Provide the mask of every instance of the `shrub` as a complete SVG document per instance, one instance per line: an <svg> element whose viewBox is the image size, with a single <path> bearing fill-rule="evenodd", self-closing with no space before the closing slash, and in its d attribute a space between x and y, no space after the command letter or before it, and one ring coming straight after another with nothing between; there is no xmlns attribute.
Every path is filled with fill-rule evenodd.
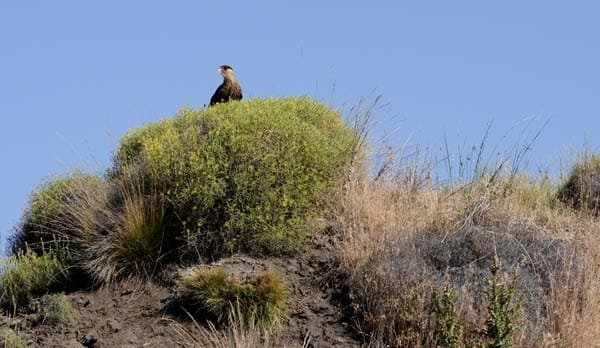
<svg viewBox="0 0 600 348"><path fill-rule="evenodd" d="M588 155L579 163L574 166L566 181L559 189L557 195L558 199L576 209L592 212L594 215L598 215L600 211L600 156L596 155Z"/></svg>
<svg viewBox="0 0 600 348"><path fill-rule="evenodd" d="M44 324L67 323L72 323L77 320L78 316L71 304L71 303L63 293L57 293L55 294L47 294L38 299L34 299L29 305L29 310L33 313L28 316L36 323Z"/></svg>
<svg viewBox="0 0 600 348"><path fill-rule="evenodd" d="M38 187L29 200L29 205L22 218L11 241L11 247L13 254L28 247L31 251L41 252L42 245L59 244L69 244L72 250L77 249L76 245L81 239L82 235L90 229L96 218L97 199L103 196L104 186L103 179L95 175L88 174L77 169L63 176L52 177Z"/></svg>
<svg viewBox="0 0 600 348"><path fill-rule="evenodd" d="M27 250L21 251L9 257L0 269L0 305L11 307L15 313L18 307L26 305L30 302L32 298L40 296L53 289L64 287L68 274L68 269L63 260L68 259L67 250L58 251L50 249L39 254Z"/></svg>
<svg viewBox="0 0 600 348"><path fill-rule="evenodd" d="M248 327L257 327L266 331L279 327L285 313L286 304L288 293L280 278L271 272L266 273L252 278L246 283L235 277L228 277L222 268L196 268L183 277L182 281L184 292L217 319L221 323L243 322Z"/></svg>
<svg viewBox="0 0 600 348"><path fill-rule="evenodd" d="M124 168L132 166L139 169L146 187L157 187L168 210L173 212L167 224L172 228L185 231L184 241L204 254L215 256L234 251L277 254L293 253L303 248L313 226L321 211L319 204L323 196L337 188L336 177L351 156L355 143L354 136L335 111L308 98L287 98L283 99L257 99L220 104L211 108L196 110L182 109L175 118L166 119L129 132L123 139L115 155L112 176L120 176Z"/></svg>

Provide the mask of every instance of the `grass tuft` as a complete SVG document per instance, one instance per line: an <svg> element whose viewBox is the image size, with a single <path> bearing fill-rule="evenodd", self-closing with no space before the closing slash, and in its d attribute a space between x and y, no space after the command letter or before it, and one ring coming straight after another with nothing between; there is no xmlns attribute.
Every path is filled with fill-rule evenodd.
<svg viewBox="0 0 600 348"><path fill-rule="evenodd" d="M194 326L190 329L185 327L181 324L176 322L171 322L171 328L178 334L181 339L178 343L186 347L202 348L206 347L225 348L274 348L285 347L289 342L282 342L277 336L270 332L261 329L251 322L247 323L242 320L243 315L238 311L229 322L229 324L224 330L220 330L209 320L205 326L200 325L193 316L190 315ZM309 347L309 340L305 340L304 344L300 347L305 348Z"/></svg>
<svg viewBox="0 0 600 348"><path fill-rule="evenodd" d="M267 331L271 331L282 326L282 321L285 315L288 292L280 278L271 272L256 276L243 283L239 278L227 276L223 268L196 268L184 275L182 280L183 288L187 295L216 318L221 323L228 323L240 321L249 326L254 326Z"/></svg>
<svg viewBox="0 0 600 348"><path fill-rule="evenodd" d="M128 277L133 276L144 278L151 278L160 265L165 253L165 244L173 243L165 240L165 210L159 194L154 190L144 191L139 174L134 171L129 171L127 176L121 176L119 180L113 179L112 203L103 215L111 217L108 224L86 245L88 256L85 260L85 267L98 283L108 283Z"/></svg>

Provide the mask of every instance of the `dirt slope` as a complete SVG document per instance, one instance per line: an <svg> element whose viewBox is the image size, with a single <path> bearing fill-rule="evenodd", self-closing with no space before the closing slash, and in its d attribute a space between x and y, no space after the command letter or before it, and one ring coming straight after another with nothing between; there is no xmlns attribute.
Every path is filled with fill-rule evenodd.
<svg viewBox="0 0 600 348"><path fill-rule="evenodd" d="M177 299L177 287L173 282L136 284L125 282L104 289L75 292L67 295L79 315L79 320L72 324L35 324L24 315L18 315L15 319L0 315L0 327L10 327L32 347L183 347L185 342L177 329L183 327L193 332L194 323L186 318ZM278 258L260 259L239 255L218 261L226 270L242 277L246 274L255 274L270 269L280 275L289 288L290 296L288 325L280 335L279 342L288 347L301 347L306 337L310 337L310 347L361 347L339 305L334 303L338 291L328 286L325 280L333 262L331 244L324 235L313 243L312 249L295 258ZM169 275L174 276L177 271L173 270Z"/></svg>

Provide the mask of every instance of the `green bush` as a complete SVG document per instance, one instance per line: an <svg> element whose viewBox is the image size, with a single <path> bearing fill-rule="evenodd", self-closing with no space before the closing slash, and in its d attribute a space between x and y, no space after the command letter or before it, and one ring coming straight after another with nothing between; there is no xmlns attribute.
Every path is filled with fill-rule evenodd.
<svg viewBox="0 0 600 348"><path fill-rule="evenodd" d="M271 272L256 276L245 282L235 277L228 277L222 268L198 268L193 270L182 279L183 288L186 293L205 310L216 317L220 323L229 323L242 322L245 326L256 327L265 330L275 329L281 326L285 311L288 294L287 290L279 277Z"/></svg>
<svg viewBox="0 0 600 348"><path fill-rule="evenodd" d="M31 196L28 208L23 215L21 222L16 229L16 233L11 240L11 249L14 254L26 248L36 252L41 252L42 246L47 246L54 243L69 244L81 239L81 235L87 230L94 219L95 210L90 205L90 197L96 198L103 188L103 179L97 176L85 173L79 170L75 170L66 175L51 178L41 185L37 189Z"/></svg>
<svg viewBox="0 0 600 348"><path fill-rule="evenodd" d="M197 110L183 109L173 118L162 120L132 131L123 138L114 158L113 176L119 176L125 168L135 167L143 174L145 187L159 187L164 202L172 215L168 222L169 227L184 231L184 240L191 246L213 256L235 251L276 254L291 253L302 249L320 212L319 202L323 195L336 188L336 177L347 162L354 148L355 139L351 131L343 122L337 112L308 98L287 98L283 99L256 99L221 104L210 108Z"/></svg>
<svg viewBox="0 0 600 348"><path fill-rule="evenodd" d="M44 251L39 255L28 250L22 250L6 259L4 264L0 265L0 305L4 307L11 307L14 313L18 307L27 305L32 298L40 296L55 288L59 288L63 287L68 276L68 269L63 260L68 260L67 250L57 251L52 250Z"/></svg>

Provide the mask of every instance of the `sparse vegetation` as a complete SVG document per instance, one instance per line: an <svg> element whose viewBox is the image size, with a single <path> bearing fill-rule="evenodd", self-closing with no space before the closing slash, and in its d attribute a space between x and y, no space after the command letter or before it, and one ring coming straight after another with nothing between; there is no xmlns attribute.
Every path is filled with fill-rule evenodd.
<svg viewBox="0 0 600 348"><path fill-rule="evenodd" d="M1 347L6 348L23 348L27 347L23 339L14 331L10 329L4 329L0 331L1 338L0 336L0 341Z"/></svg>
<svg viewBox="0 0 600 348"><path fill-rule="evenodd" d="M188 297L192 298L204 310L208 311L221 323L229 323L239 321L244 323L245 327L255 327L268 331L279 328L285 315L285 311L288 293L281 279L271 271L254 277L244 282L234 276L228 276L222 268L195 268L182 277L182 286Z"/></svg>
<svg viewBox="0 0 600 348"><path fill-rule="evenodd" d="M0 272L0 305L12 309L14 314L18 307L25 306L34 298L42 295L54 289L60 289L64 287L67 282L68 276L68 268L62 260L66 259L59 254L63 251L57 251L53 249L43 250L41 256L27 249L11 256L7 259L5 264L1 265Z"/></svg>
<svg viewBox="0 0 600 348"><path fill-rule="evenodd" d="M35 323L44 324L49 324L64 323L71 324L76 321L78 317L70 302L63 293L57 293L55 294L47 294L37 299L34 299L29 305L29 311L32 312L29 316Z"/></svg>

